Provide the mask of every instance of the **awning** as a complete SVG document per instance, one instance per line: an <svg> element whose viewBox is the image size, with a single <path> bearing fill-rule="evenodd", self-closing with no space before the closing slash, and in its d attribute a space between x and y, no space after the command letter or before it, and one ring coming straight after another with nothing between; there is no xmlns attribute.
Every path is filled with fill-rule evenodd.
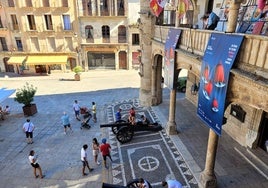
<svg viewBox="0 0 268 188"><path fill-rule="evenodd" d="M2 88L0 90L0 103L10 96L11 95L17 90L13 89L9 90Z"/></svg>
<svg viewBox="0 0 268 188"><path fill-rule="evenodd" d="M11 57L10 58L7 62L7 64L22 64L23 62L24 60L25 62L26 56L13 56Z"/></svg>
<svg viewBox="0 0 268 188"><path fill-rule="evenodd" d="M67 62L67 60L68 56L58 56L52 55L50 56L28 56L26 61L26 65L44 65L61 64L66 64Z"/></svg>

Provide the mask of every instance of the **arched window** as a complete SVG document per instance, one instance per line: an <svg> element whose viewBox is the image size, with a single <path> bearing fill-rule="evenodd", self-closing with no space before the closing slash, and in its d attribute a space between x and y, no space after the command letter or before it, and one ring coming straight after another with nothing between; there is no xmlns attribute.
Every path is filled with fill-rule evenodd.
<svg viewBox="0 0 268 188"><path fill-rule="evenodd" d="M126 43L127 39L126 41L126 27L122 25L118 27L118 43Z"/></svg>
<svg viewBox="0 0 268 188"><path fill-rule="evenodd" d="M109 26L105 25L103 26L102 27L102 33L103 43L110 43L110 30Z"/></svg>
<svg viewBox="0 0 268 188"><path fill-rule="evenodd" d="M85 31L86 41L90 43L94 43L94 39L93 28L91 25L87 25L85 28Z"/></svg>

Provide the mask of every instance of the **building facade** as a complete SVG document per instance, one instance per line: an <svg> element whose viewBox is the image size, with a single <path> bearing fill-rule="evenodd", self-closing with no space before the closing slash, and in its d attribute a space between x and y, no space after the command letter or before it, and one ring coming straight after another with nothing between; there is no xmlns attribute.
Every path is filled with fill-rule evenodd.
<svg viewBox="0 0 268 188"><path fill-rule="evenodd" d="M77 53L78 41L77 37L78 29L78 25L75 6L75 1L64 0L60 1L54 0L33 1L29 0L22 1L14 0L1 1L1 6L0 11L2 26L0 30L1 40L0 66L2 72L29 73L49 73L52 71L65 71L74 67L77 63Z"/></svg>
<svg viewBox="0 0 268 188"><path fill-rule="evenodd" d="M165 7L162 13L157 17L153 16L141 15L141 23L140 30L145 33L141 37L141 59L143 70L141 80L141 86L139 99L141 104L145 106L157 105L162 102L162 84L163 68L165 64L165 46L170 28L174 28L179 29L181 33L175 51L175 79L182 70L188 70L186 93L186 98L197 106L198 104L198 84L201 78L201 68L206 48L209 40L212 33L219 33L225 35L236 34L244 36L243 42L230 74L226 100L224 116L226 121L222 128L236 141L241 145L250 150L255 157L261 160L264 168L267 164L267 153L265 143L268 138L268 99L266 94L268 90L268 63L267 59L268 51L268 39L266 33L256 34L241 32L238 33L240 25L239 20L239 14L241 10L253 6L257 12L257 1L229 1L226 5L219 1L214 0L214 4L209 1L189 1L190 13L186 13L183 17L179 17L178 5L174 0L173 9ZM202 22L200 19L208 9L213 10L216 14L221 15L223 8L224 13L228 12L227 18L218 23L218 26L215 31L199 29L203 27ZM166 130L170 134L177 134L175 116L176 107L176 90L170 89L170 104L169 119ZM212 144L217 143L218 137L214 136L214 143L210 142L208 147L214 150L208 150L207 156L214 156L206 166L213 167L213 162L215 162L215 151L217 146ZM214 187L215 178L213 169L204 169L207 179L205 180L204 187L211 183ZM149 3L141 0L141 9L145 12L151 11ZM147 40L146 36L151 36L151 40ZM266 24L268 20L260 20ZM168 6L171 6L172 1L169 1ZM143 25L149 25L148 29ZM209 177L208 173L213 176Z"/></svg>
<svg viewBox="0 0 268 188"><path fill-rule="evenodd" d="M140 7L138 1L129 1L121 0L112 1L104 0L97 1L89 0L63 0L59 1L55 0L2 0L0 7L0 37L1 41L0 52L0 67L1 72L30 73L49 73L59 71L63 72L70 71L77 65L82 66L85 70L102 68L105 69L131 69L139 67L139 48L140 38L137 23L139 16L138 12ZM133 11L129 12L129 6Z"/></svg>

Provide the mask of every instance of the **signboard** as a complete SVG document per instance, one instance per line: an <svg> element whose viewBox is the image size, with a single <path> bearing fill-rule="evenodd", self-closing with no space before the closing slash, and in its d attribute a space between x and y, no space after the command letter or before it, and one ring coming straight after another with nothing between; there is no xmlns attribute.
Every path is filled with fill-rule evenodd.
<svg viewBox="0 0 268 188"><path fill-rule="evenodd" d="M175 74L174 76L175 66L175 49L179 38L181 33L181 30L173 28L170 28L168 34L166 41L165 48L165 54L164 59L165 63L164 68L164 84L170 89L174 89L174 80Z"/></svg>
<svg viewBox="0 0 268 188"><path fill-rule="evenodd" d="M231 69L243 40L243 36L212 33L208 42L207 48L206 48L201 68L200 84L198 100L197 114L217 135L221 136L222 124L224 115L225 105L225 101L228 84L230 69Z"/></svg>

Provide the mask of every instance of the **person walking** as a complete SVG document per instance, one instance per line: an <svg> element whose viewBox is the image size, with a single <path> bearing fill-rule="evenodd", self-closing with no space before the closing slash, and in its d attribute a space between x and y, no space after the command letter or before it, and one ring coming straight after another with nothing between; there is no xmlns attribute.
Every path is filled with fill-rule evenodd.
<svg viewBox="0 0 268 188"><path fill-rule="evenodd" d="M38 162L37 164L37 157L39 156L35 155L35 151L33 150L31 150L28 157L29 160L31 165L33 168L34 177L37 178L40 176L41 179L45 177L42 173L42 170L40 165L39 164ZM38 170L39 174L40 175L37 175L36 170Z"/></svg>
<svg viewBox="0 0 268 188"><path fill-rule="evenodd" d="M165 181L162 181L162 185L163 187L167 186L167 188L182 188L182 185L179 181L175 180L169 180Z"/></svg>
<svg viewBox="0 0 268 188"><path fill-rule="evenodd" d="M62 115L61 119L64 129L64 133L66 136L67 132L67 128L69 128L72 133L72 129L70 124L69 117L66 112L63 112L63 117Z"/></svg>
<svg viewBox="0 0 268 188"><path fill-rule="evenodd" d="M92 108L93 120L95 124L97 122L96 111L97 110L96 107L96 103L94 102L92 102Z"/></svg>
<svg viewBox="0 0 268 188"><path fill-rule="evenodd" d="M107 157L109 157L112 163L112 159L110 153L111 147L109 143L108 144L106 138L103 138L102 140L102 144L100 146L100 150L102 154L105 168L109 169L108 168L107 161Z"/></svg>
<svg viewBox="0 0 268 188"><path fill-rule="evenodd" d="M75 116L78 121L80 121L80 116L79 118L80 114L80 105L79 105L77 100L75 100L73 105L73 109L75 113Z"/></svg>
<svg viewBox="0 0 268 188"><path fill-rule="evenodd" d="M94 170L94 169L89 166L87 158L88 154L87 152L88 146L86 143L85 146L84 144L81 150L81 159L83 167L82 168L82 175L85 176L88 174L86 173L85 172L85 168L87 167L90 173L91 172Z"/></svg>
<svg viewBox="0 0 268 188"><path fill-rule="evenodd" d="M94 160L97 165L100 165L100 162L98 160L98 156L100 148L99 149L99 144L96 138L93 138L92 143L92 148Z"/></svg>
<svg viewBox="0 0 268 188"><path fill-rule="evenodd" d="M31 122L30 123L30 119L27 119L25 123L23 125L23 131L25 132L27 141L28 144L32 144L33 142L33 132L35 128L34 124Z"/></svg>

